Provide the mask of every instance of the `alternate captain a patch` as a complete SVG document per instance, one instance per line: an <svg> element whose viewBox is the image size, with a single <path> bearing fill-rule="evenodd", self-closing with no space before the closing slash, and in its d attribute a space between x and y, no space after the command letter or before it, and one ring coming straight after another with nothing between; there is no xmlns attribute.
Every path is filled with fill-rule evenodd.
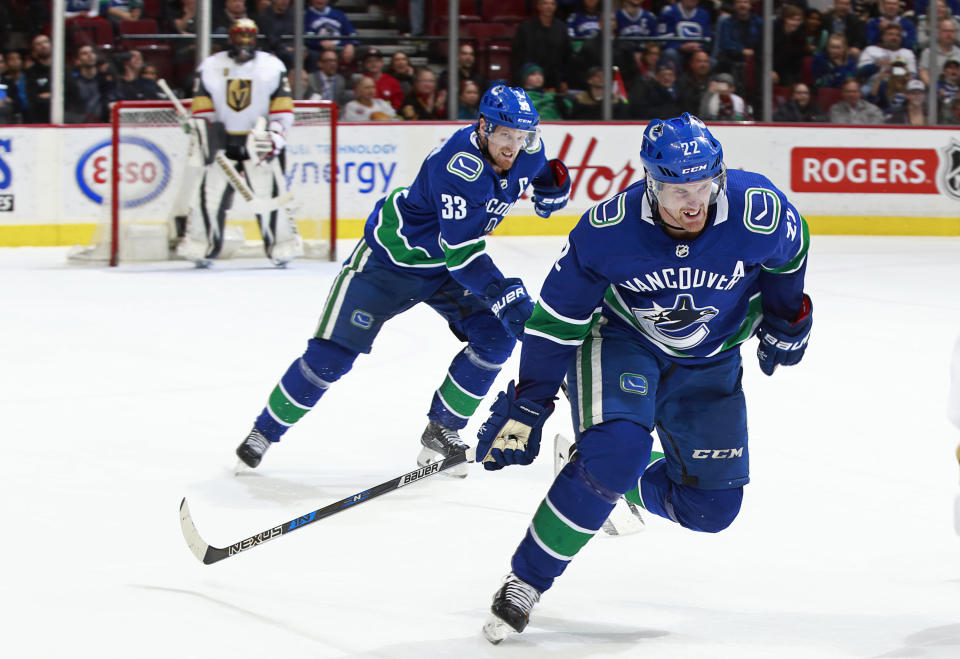
<svg viewBox="0 0 960 659"><path fill-rule="evenodd" d="M227 102L228 106L235 111L240 112L247 108L250 104L252 100L252 80L248 79L228 79L226 92Z"/></svg>

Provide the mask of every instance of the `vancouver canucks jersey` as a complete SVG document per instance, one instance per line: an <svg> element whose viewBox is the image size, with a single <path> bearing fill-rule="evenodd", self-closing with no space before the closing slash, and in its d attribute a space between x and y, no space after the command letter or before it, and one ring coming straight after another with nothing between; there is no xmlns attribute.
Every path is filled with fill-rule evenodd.
<svg viewBox="0 0 960 659"><path fill-rule="evenodd" d="M459 130L448 140L428 155L412 185L396 189L378 202L365 224L365 240L381 260L400 269L419 272L427 276L448 272L469 291L482 296L487 286L504 278L485 252L485 238L501 221L535 178L548 177L553 180L540 139L534 147L520 152L511 168L501 176L497 174L481 153L473 125Z"/></svg>
<svg viewBox="0 0 960 659"><path fill-rule="evenodd" d="M726 190L711 207L707 225L698 237L688 242L671 238L655 223L644 180L589 210L571 232L567 245L545 281L535 311L525 327L518 392L535 401L554 397L576 347L601 324L615 324L635 333L636 340L667 359L693 365L719 359L754 334L764 311L792 321L801 309L809 233L804 220L786 198L765 176L731 169L727 175Z"/></svg>

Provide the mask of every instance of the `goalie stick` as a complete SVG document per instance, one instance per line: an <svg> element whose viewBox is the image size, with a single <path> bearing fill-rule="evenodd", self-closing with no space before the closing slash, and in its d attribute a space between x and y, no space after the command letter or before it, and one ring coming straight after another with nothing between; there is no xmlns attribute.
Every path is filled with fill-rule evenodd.
<svg viewBox="0 0 960 659"><path fill-rule="evenodd" d="M292 191L287 191L275 197L269 198L263 198L256 195L233 164L226 157L221 151L214 156L214 160L223 171L230 185L244 200L252 212L258 215L264 215L290 204L295 199ZM189 124L193 116L186 109L165 80L161 78L156 83L172 103L184 129L188 133L192 131Z"/></svg>
<svg viewBox="0 0 960 659"><path fill-rule="evenodd" d="M192 518L186 499L182 499L180 506L181 529L188 546L194 555L202 562L208 565L230 557L337 513L431 476L466 462L475 462L468 455L468 451L462 451L439 462L432 463L313 511L258 533L225 547L213 547L202 539Z"/></svg>

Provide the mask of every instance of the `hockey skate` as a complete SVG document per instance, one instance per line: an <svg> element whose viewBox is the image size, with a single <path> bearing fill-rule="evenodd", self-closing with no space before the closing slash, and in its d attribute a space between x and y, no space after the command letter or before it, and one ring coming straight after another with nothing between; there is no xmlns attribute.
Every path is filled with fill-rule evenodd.
<svg viewBox="0 0 960 659"><path fill-rule="evenodd" d="M447 428L432 420L430 420L421 437L421 443L423 447L417 459L418 466L424 466L433 463L470 448L460 438L457 430ZM464 463L443 471L445 475L457 478L465 478L467 474L468 463Z"/></svg>
<svg viewBox="0 0 960 659"><path fill-rule="evenodd" d="M530 613L533 607L539 600L541 593L511 572L505 578L503 584L494 596L491 608L491 614L483 627L483 633L487 640L494 644L498 644L506 638L511 631L521 633L528 624Z"/></svg>
<svg viewBox="0 0 960 659"><path fill-rule="evenodd" d="M641 507L629 500L625 496L621 496L601 528L605 536L613 537L633 534L644 530L645 525L640 511ZM558 433L554 440L554 453L555 475L571 460L576 451L575 443ZM663 453L653 452L651 456L651 461L662 457Z"/></svg>
<svg viewBox="0 0 960 659"><path fill-rule="evenodd" d="M255 426L236 450L236 454L242 463L250 468L256 468L260 463L263 456L269 448L271 443Z"/></svg>

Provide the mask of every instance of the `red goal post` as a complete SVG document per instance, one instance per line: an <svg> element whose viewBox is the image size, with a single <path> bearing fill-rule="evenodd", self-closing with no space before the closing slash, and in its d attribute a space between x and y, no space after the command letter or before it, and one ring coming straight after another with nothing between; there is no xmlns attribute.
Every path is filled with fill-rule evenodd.
<svg viewBox="0 0 960 659"><path fill-rule="evenodd" d="M122 101L115 104L111 113L111 140L108 184L102 191L102 215L89 246L73 248L69 259L80 261L107 261L112 267L122 261L153 261L173 258L176 239L175 218L197 202L189 196L203 172L189 165L187 156L192 138L184 129L173 103L167 100ZM330 101L294 101L294 124L287 137L285 180L279 193L290 191L294 198L288 207L304 240L306 257L336 259L337 211L337 106ZM225 230L225 254L264 257L255 215L247 208L242 196L235 194ZM189 109L190 101L185 99L182 104Z"/></svg>

